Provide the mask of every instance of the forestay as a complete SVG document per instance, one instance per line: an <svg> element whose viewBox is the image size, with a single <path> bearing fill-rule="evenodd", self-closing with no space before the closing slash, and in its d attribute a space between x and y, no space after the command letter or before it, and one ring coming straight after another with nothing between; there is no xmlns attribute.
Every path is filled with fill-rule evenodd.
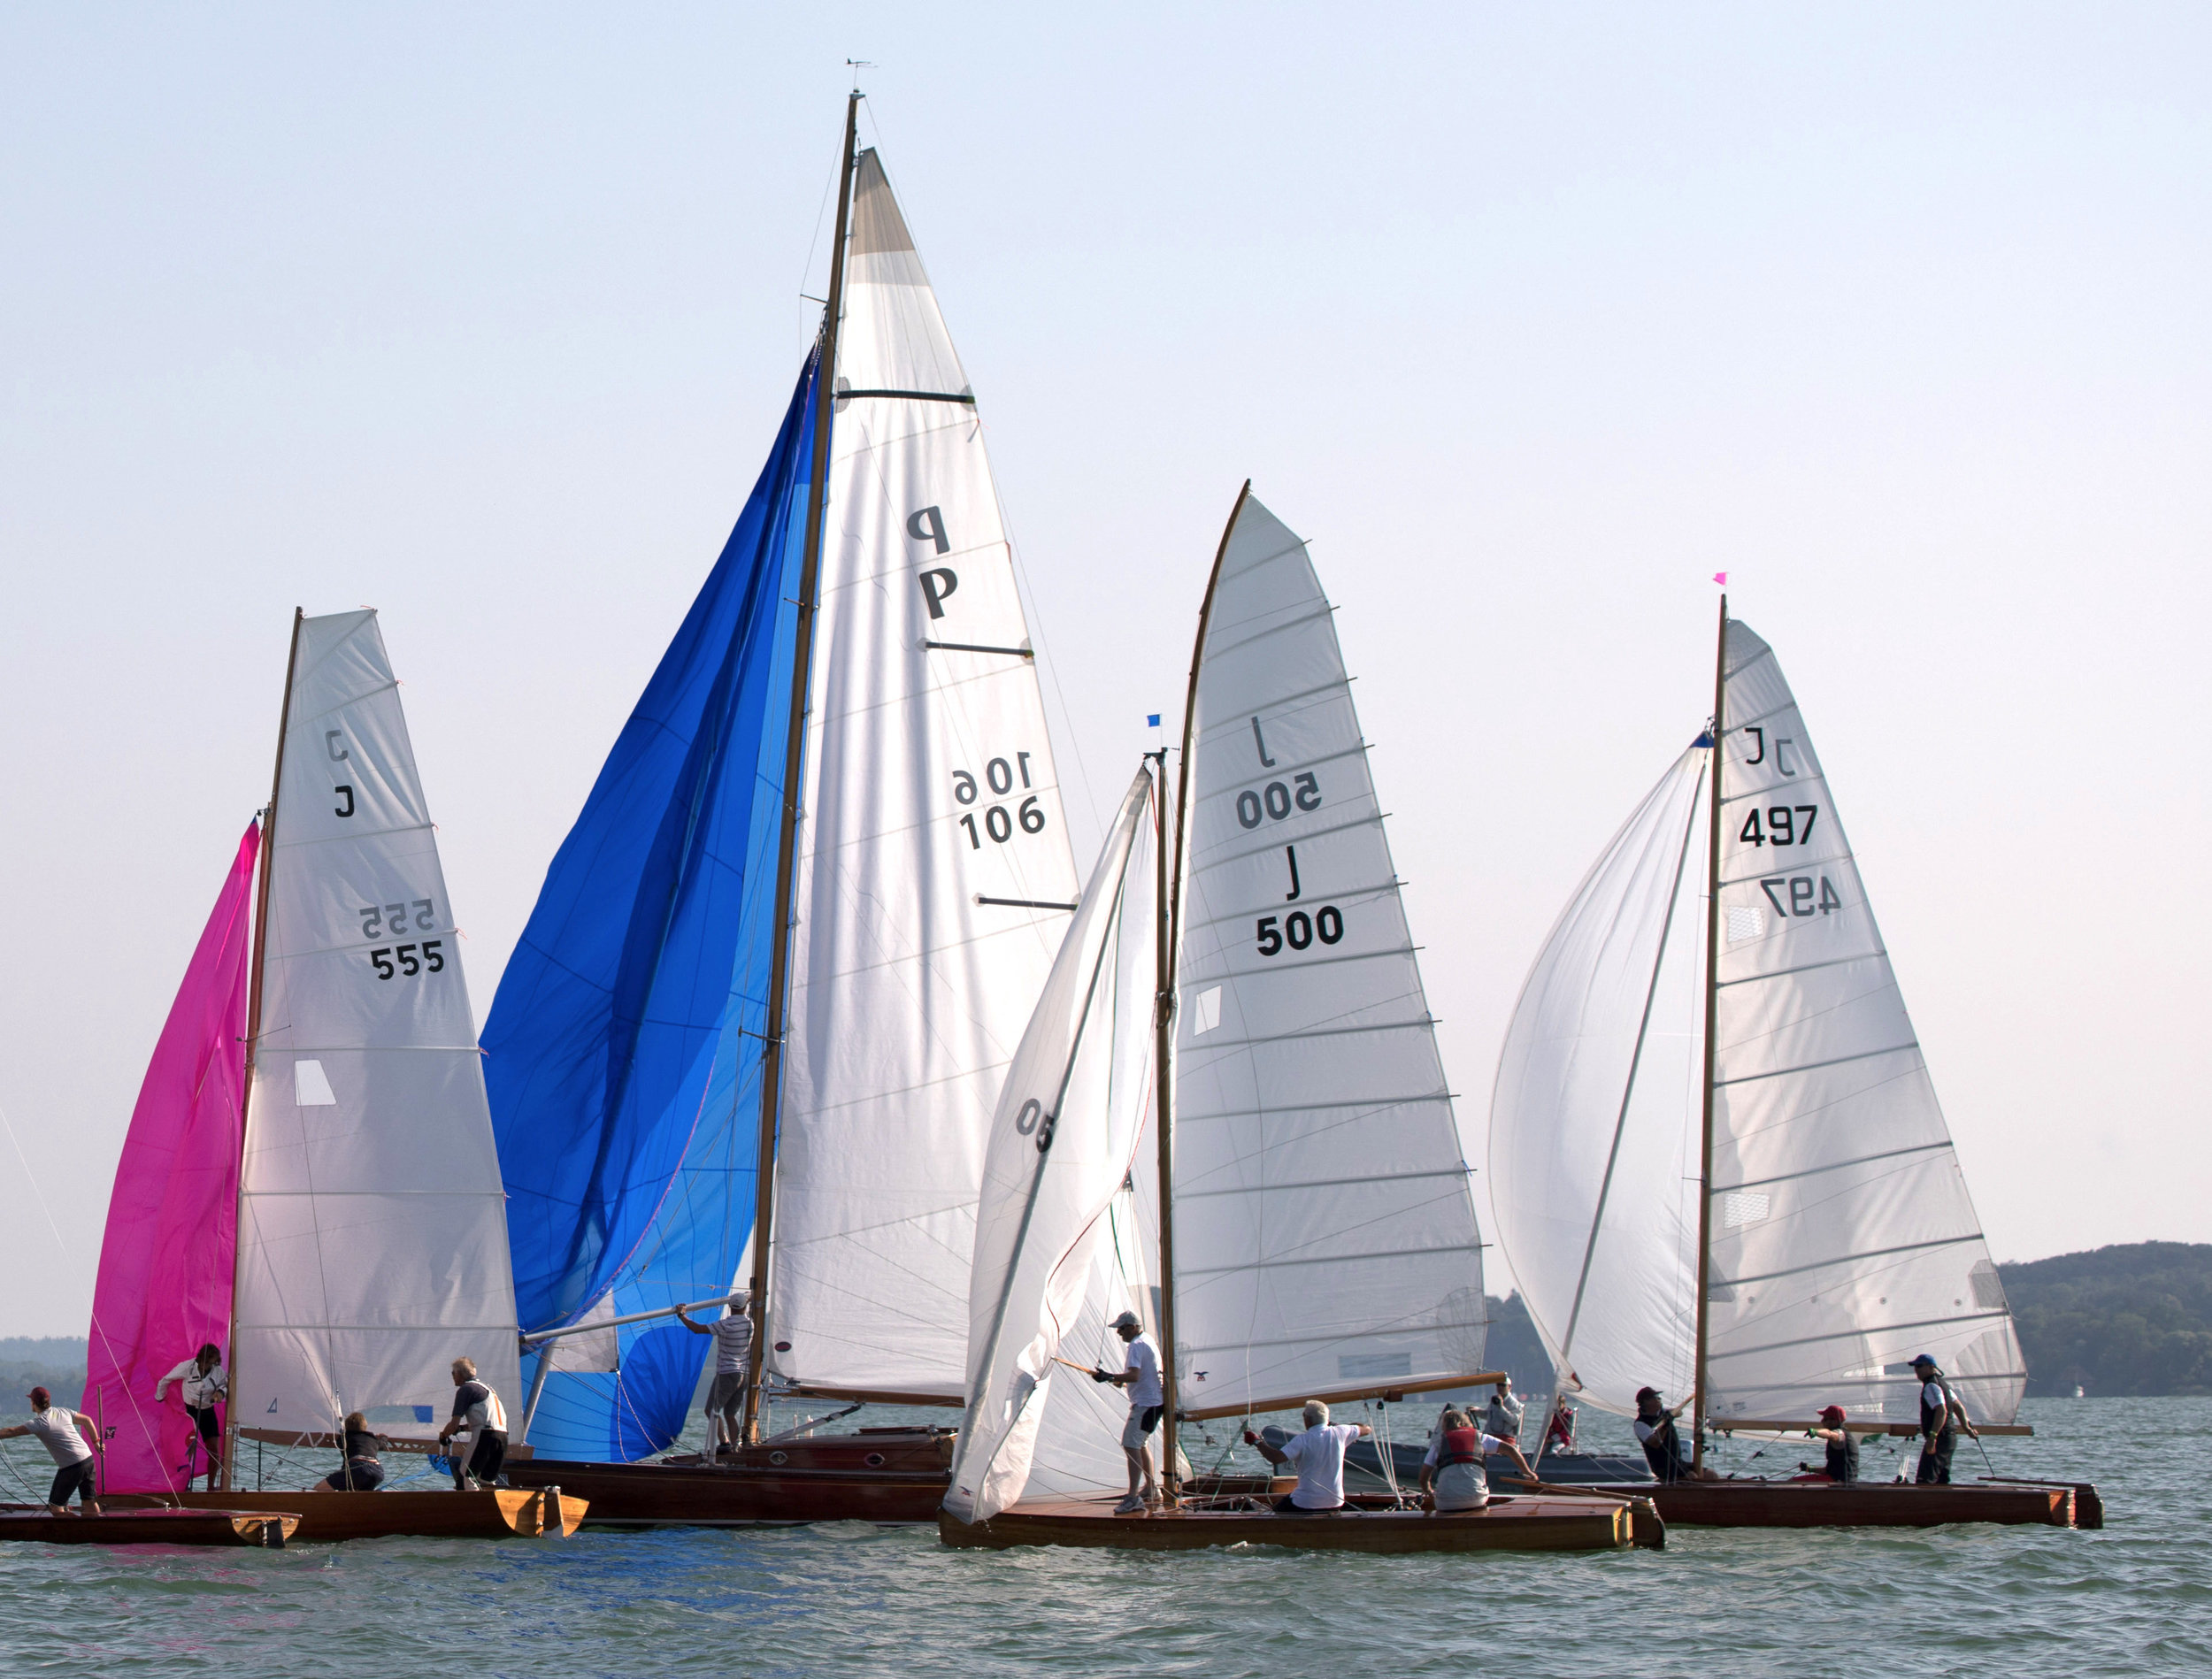
<svg viewBox="0 0 2212 1679"><path fill-rule="evenodd" d="M1121 1394L1055 1363L1065 1344L1080 1361L1093 1343L1079 1335L1079 1320L1113 1252L1108 1211L1130 1173L1153 1089L1153 1014L1157 988L1156 858L1152 775L1142 770L1131 787L1002 1085L984 1161L972 1276L968 1403L945 1506L962 1521L984 1522L1020 1499L1041 1460L1045 1481L1087 1491L1118 1478L1118 1415Z"/></svg>
<svg viewBox="0 0 2212 1679"><path fill-rule="evenodd" d="M450 1360L470 1355L487 1381L511 1399L516 1376L516 1325L500 1177L452 910L397 692L373 610L301 621L273 818L260 1019L244 1139L232 1397L238 1425L285 1431L331 1431L356 1407L385 1422L444 1415L451 1402Z"/></svg>
<svg viewBox="0 0 2212 1679"><path fill-rule="evenodd" d="M824 1389L961 1399L965 1391L970 1259L984 1147L1006 1069L1066 932L1078 886L1021 603L971 390L878 157L870 150L858 157L846 279L794 911L790 1022L782 1095L770 1271L768 1362L772 1376Z"/></svg>
<svg viewBox="0 0 2212 1679"><path fill-rule="evenodd" d="M1673 765L1607 847L1557 921L1525 983L1502 1052L1492 1108L1489 1148L1498 1238L1554 1365L1600 1407L1631 1413L1637 1388L1654 1384L1672 1399L1687 1397L1694 1384L1702 1053L1703 936L1709 737L1701 736Z"/></svg>
<svg viewBox="0 0 2212 1679"><path fill-rule="evenodd" d="M1725 646L1715 1095L1708 1414L1795 1417L1828 1402L1892 1421L1917 1415L1907 1361L1924 1350L1939 1360L1978 1420L2010 1421L2025 1385L2015 1330L1917 1042L1816 754L1772 650L1741 622L1729 622Z"/></svg>
<svg viewBox="0 0 2212 1679"><path fill-rule="evenodd" d="M1479 1371L1486 1322L1470 1180L1329 606L1301 540L1248 494L1240 502L1216 564L1187 730L1190 784L1179 964L1173 1227L1180 1408L1284 1404L1314 1392Z"/></svg>

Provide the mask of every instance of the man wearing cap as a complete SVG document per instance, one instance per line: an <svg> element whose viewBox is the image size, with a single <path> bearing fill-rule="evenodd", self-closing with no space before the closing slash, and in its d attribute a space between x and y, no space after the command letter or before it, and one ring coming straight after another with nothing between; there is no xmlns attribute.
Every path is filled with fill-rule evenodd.
<svg viewBox="0 0 2212 1679"><path fill-rule="evenodd" d="M749 1309L749 1293L734 1297L723 1317L703 1324L688 1316L687 1307L679 1304L674 1314L679 1322L694 1333L712 1336L715 1368L704 1407L708 1422L708 1456L710 1460L726 1450L734 1455L740 1446L741 1418L749 1379L754 1326Z"/></svg>
<svg viewBox="0 0 2212 1679"><path fill-rule="evenodd" d="M93 1418L53 1404L47 1388L35 1385L27 1395L34 1413L28 1423L0 1428L0 1439L34 1434L45 1445L58 1468L47 1506L54 1515L65 1514L72 1494L80 1496L83 1513L96 1516L101 1513L96 1499L95 1453L105 1449Z"/></svg>
<svg viewBox="0 0 2212 1679"><path fill-rule="evenodd" d="M1827 1479L1839 1484L1853 1484L1860 1480L1859 1446L1855 1438L1846 1429L1847 1414L1842 1407L1831 1404L1819 1413L1820 1427L1809 1432L1825 1445L1824 1472ZM1801 1463L1800 1468L1809 1471L1812 1466Z"/></svg>
<svg viewBox="0 0 2212 1679"><path fill-rule="evenodd" d="M1950 1484L1952 1458L1958 1430L1979 1438L1965 1410L1931 1355L1916 1355L1910 1367L1920 1387L1920 1426L1924 1443L1915 1479L1917 1484Z"/></svg>
<svg viewBox="0 0 2212 1679"><path fill-rule="evenodd" d="M1130 1411L1120 1440L1129 1466L1128 1492L1114 1511L1118 1514L1137 1514L1162 1501L1148 1438L1161 1422L1164 1402L1159 1350L1133 1312L1124 1311L1111 1326L1127 1346L1125 1368L1117 1374L1099 1368L1092 1372L1094 1380L1130 1389Z"/></svg>

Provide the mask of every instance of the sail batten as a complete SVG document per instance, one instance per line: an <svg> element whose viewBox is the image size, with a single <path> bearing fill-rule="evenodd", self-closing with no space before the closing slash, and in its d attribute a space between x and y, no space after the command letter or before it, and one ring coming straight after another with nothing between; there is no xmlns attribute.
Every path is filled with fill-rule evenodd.
<svg viewBox="0 0 2212 1679"><path fill-rule="evenodd" d="M1600 859L1540 954L1509 1032L1493 1107L1493 1159L1504 1242L1539 1330L1594 1402L1624 1411L1646 1383L1681 1396L1693 1376L1696 1313L1698 1105L1709 1079L1713 1107L1707 1296L1707 1417L1784 1415L1801 1396L1821 1395L1861 1416L1908 1416L1917 1406L1906 1361L1926 1351L1943 1365L1978 1419L2008 1422L2021 1397L2017 1338L1824 772L1772 649L1738 619L1725 624L1717 740L1701 736ZM1632 1101L1622 1184L1594 1208L1596 1106L1627 1037L1620 1004L1623 952L1658 964L1654 1025L1671 1051L1662 1086ZM1704 825L1710 794L1701 775L1717 749L1721 761L1709 1069L1694 1046L1706 1028L1704 882L1660 888L1651 865L1659 847ZM1560 1246L1584 1245L1596 1317L1578 1326L1563 1297Z"/></svg>

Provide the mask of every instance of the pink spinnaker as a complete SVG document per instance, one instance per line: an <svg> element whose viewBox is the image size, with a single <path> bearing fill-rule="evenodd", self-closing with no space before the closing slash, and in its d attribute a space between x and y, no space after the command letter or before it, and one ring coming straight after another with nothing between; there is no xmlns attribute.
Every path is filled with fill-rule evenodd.
<svg viewBox="0 0 2212 1679"><path fill-rule="evenodd" d="M96 1285L84 1407L108 1436L102 1490L116 1492L182 1491L190 1472L208 1468L174 1384L157 1405L155 1384L207 1342L223 1347L227 1366L242 1136L242 1093L249 985L250 915L260 829L253 823L245 832L154 1051L117 1168Z"/></svg>

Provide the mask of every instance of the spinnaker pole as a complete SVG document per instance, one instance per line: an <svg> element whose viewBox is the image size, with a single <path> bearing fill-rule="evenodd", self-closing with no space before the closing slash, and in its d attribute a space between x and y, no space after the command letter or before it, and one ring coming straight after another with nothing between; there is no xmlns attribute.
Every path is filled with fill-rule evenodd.
<svg viewBox="0 0 2212 1679"><path fill-rule="evenodd" d="M234 1211L234 1280L227 1330L228 1374L220 1490L233 1491L233 1468L239 1430L237 1404L240 1392L237 1325L246 1246L243 1222L244 1166L262 1017L268 903L273 856L273 833L304 608L296 607L269 803L262 815L250 977L249 1011L242 1067L239 1138L239 1169Z"/></svg>
<svg viewBox="0 0 2212 1679"><path fill-rule="evenodd" d="M1720 603L1712 721L1704 1023L1704 1066L1702 1091L1693 1410L1693 1470L1703 1468L1708 1401L1708 1345L1717 1046L1717 963L1721 924L1719 900L1725 731L1724 717L1728 607L1724 593Z"/></svg>
<svg viewBox="0 0 2212 1679"><path fill-rule="evenodd" d="M747 1445L758 1440L762 1384L768 1337L767 1307L776 1154L788 1009L793 904L803 786L806 712L810 686L810 656L818 602L838 338L856 159L857 104L861 96L856 88L849 96L830 279L817 356L807 519L804 528L776 878L771 925L776 930L764 1044L749 1310L754 1325L741 1439Z"/></svg>

